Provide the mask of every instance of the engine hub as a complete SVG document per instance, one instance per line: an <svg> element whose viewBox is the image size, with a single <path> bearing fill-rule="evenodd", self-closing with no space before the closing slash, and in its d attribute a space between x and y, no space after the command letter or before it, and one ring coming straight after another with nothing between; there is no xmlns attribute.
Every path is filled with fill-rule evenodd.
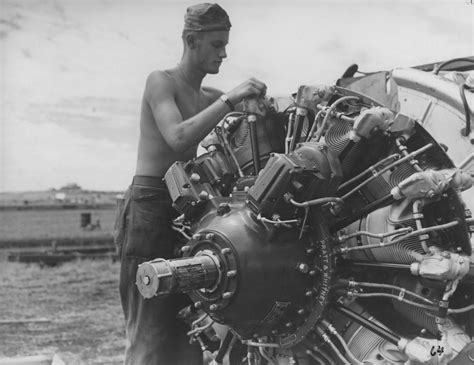
<svg viewBox="0 0 474 365"><path fill-rule="evenodd" d="M248 207L243 199L233 198L227 202L230 210L222 215L215 209L209 210L199 222L200 229L183 248L183 258L172 260L155 260L140 266L137 275L137 283L142 294L149 296L168 294L172 292L187 292L197 307L206 310L215 321L228 324L243 340L255 337L271 337L283 347L292 345L304 338L320 317L327 303L332 274L331 245L329 239L323 239L317 243L306 234L295 246L298 234L296 230L265 224L257 219L257 215Z"/></svg>

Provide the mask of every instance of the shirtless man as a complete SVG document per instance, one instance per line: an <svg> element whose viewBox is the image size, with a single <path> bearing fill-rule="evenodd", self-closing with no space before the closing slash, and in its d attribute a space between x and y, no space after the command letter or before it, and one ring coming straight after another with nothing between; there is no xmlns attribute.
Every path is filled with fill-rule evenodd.
<svg viewBox="0 0 474 365"><path fill-rule="evenodd" d="M163 298L142 299L135 285L137 267L140 263L156 258L173 258L173 247L179 238L171 228L171 221L175 216L166 186L162 179L169 167L176 161L186 161L195 157L198 144L227 113L246 96L265 94L266 84L252 78L225 94L216 89L200 86L206 74L217 74L226 53L231 24L225 11L218 4L199 4L188 8L185 17L185 25L182 36L184 47L182 59L176 67L165 71L154 71L148 77L142 102L137 167L132 184L127 191L118 216L116 242L121 260L120 291L125 318L127 341L125 359L125 364L178 364L189 365L202 363L202 353L197 345L189 345L185 326L175 315L188 301L187 297L174 295Z"/></svg>

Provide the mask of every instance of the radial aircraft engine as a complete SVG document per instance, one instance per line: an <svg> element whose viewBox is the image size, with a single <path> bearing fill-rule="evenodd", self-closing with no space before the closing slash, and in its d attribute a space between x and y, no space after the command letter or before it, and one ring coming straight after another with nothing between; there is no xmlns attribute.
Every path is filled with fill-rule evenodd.
<svg viewBox="0 0 474 365"><path fill-rule="evenodd" d="M137 274L137 287L145 298L186 292L194 304L179 313L190 326L189 337L200 344L207 357L218 364L474 364L474 275L471 237L474 225L469 208L463 198L473 183L472 175L450 157L448 147L437 141L417 117L404 113L397 98L370 96L353 87L302 85L294 95L292 103L282 112L274 100L263 97L245 100L243 112L229 113L204 143L207 152L192 160L174 163L166 173L165 180L175 208L180 214L172 226L182 234L181 257L174 259L158 258L140 265ZM459 144L468 144L472 155L471 136L459 134ZM472 93L465 90L470 106L474 105ZM394 73L388 76L393 86L397 83Z"/></svg>

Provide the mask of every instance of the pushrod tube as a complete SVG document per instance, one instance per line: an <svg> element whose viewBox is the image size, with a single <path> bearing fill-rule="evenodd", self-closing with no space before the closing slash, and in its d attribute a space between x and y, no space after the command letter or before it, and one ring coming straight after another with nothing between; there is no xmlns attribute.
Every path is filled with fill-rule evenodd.
<svg viewBox="0 0 474 365"><path fill-rule="evenodd" d="M381 337L393 344L398 346L399 340L400 342L401 337L390 331L384 328L355 312L344 306L339 304L336 304L332 306L335 310L344 315L355 322L372 331Z"/></svg>

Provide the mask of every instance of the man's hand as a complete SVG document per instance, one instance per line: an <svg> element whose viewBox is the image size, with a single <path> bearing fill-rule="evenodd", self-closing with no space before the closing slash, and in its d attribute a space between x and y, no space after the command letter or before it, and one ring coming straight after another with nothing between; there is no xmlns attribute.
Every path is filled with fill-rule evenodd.
<svg viewBox="0 0 474 365"><path fill-rule="evenodd" d="M241 84L227 93L229 100L235 105L241 102L245 97L254 95L256 96L265 95L266 89L266 85L262 82L255 78L251 78Z"/></svg>

